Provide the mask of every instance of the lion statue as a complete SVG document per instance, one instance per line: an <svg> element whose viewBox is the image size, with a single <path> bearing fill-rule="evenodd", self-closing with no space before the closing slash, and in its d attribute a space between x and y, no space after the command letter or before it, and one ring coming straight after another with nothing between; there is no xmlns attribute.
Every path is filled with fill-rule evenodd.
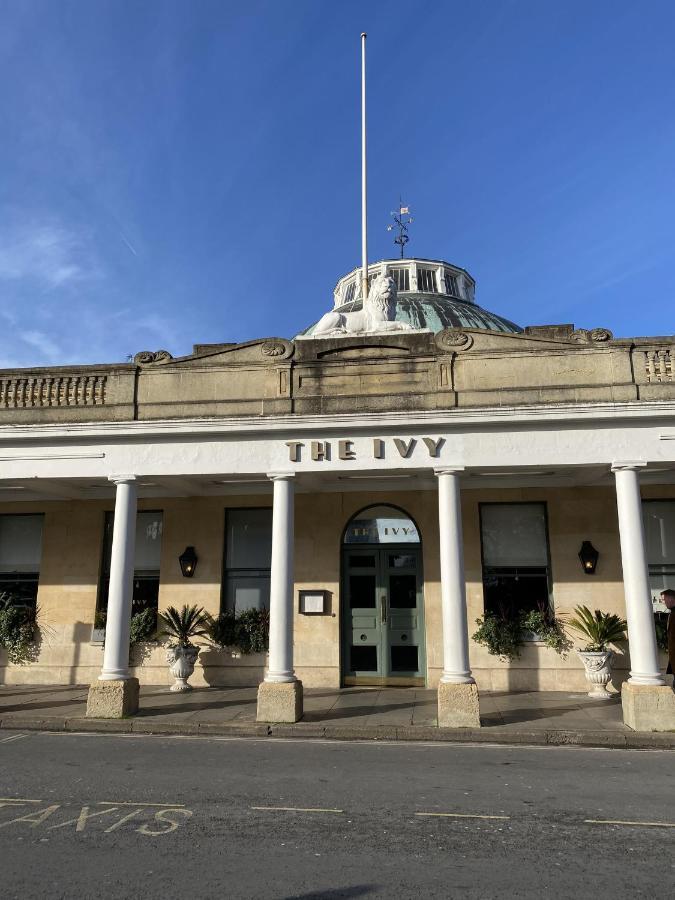
<svg viewBox="0 0 675 900"><path fill-rule="evenodd" d="M312 337L326 337L336 335L351 335L397 331L412 331L410 324L398 322L393 320L397 290L395 281L389 274L375 279L368 295L364 300L361 310L343 313L335 311L328 312L319 321L313 331Z"/></svg>

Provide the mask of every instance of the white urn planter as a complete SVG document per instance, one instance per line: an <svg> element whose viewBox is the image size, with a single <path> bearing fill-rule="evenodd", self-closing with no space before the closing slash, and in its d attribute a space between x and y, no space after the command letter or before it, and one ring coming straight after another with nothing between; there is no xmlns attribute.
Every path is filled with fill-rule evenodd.
<svg viewBox="0 0 675 900"><path fill-rule="evenodd" d="M188 684L188 679L194 673L195 664L199 654L199 648L192 645L187 646L180 646L170 647L167 651L166 656L170 672L175 679L175 683L169 689L174 692L183 692L192 690L192 686Z"/></svg>
<svg viewBox="0 0 675 900"><path fill-rule="evenodd" d="M611 679L611 665L614 651L606 650L604 651L577 651L584 665L586 679L591 687L587 695L596 699L611 699L612 695L607 689L607 685Z"/></svg>

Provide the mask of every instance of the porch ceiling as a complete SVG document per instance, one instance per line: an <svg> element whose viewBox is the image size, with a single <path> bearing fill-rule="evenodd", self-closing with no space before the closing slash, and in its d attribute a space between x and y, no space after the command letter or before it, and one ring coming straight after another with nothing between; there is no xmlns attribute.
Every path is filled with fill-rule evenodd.
<svg viewBox="0 0 675 900"><path fill-rule="evenodd" d="M462 490L487 489L613 486L613 479L609 464L600 466L566 466L539 468L531 466L483 469L467 467L461 479ZM409 490L436 490L436 481L431 468L415 470L389 470L385 472L321 473L297 473L296 488L299 493L396 491ZM264 473L255 476L235 477L224 474L143 477L138 480L139 498L171 497L184 498L190 497L271 494L273 486ZM114 499L115 485L102 478L52 478L4 479L0 478L0 502L103 499ZM646 485L675 485L675 463L660 463L646 466L641 472L641 484Z"/></svg>

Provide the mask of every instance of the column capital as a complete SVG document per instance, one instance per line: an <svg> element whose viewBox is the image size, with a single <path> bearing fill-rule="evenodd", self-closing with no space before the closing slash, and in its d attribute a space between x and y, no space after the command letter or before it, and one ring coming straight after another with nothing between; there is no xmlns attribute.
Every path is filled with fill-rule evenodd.
<svg viewBox="0 0 675 900"><path fill-rule="evenodd" d="M455 466L450 466L438 467L433 469L434 474L438 477L445 475L457 474L461 474L465 471L465 467L460 465Z"/></svg>
<svg viewBox="0 0 675 900"><path fill-rule="evenodd" d="M611 471L614 472L627 470L632 471L638 471L647 466L646 461L613 461L611 464Z"/></svg>
<svg viewBox="0 0 675 900"><path fill-rule="evenodd" d="M267 474L267 478L272 481L285 480L289 480L295 478L295 472L271 472Z"/></svg>
<svg viewBox="0 0 675 900"><path fill-rule="evenodd" d="M130 474L122 474L118 475L109 475L107 479L115 484L133 483L137 480L137 476Z"/></svg>

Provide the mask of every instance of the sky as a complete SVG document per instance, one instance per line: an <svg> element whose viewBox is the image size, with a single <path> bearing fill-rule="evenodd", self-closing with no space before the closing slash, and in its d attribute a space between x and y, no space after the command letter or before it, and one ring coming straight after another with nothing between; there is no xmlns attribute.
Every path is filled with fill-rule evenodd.
<svg viewBox="0 0 675 900"><path fill-rule="evenodd" d="M408 255L454 262L475 276L477 303L519 324L573 323L579 328L608 327L618 336L661 335L675 332L675 4L670 0L485 0L481 2L372 0L246 0L0 0L0 368L125 361L139 350L167 349L175 356L190 354L193 343L239 342L266 336L293 337L331 307L334 282L360 262L360 32L368 31L369 250L372 261L397 255L387 224L400 195L414 214Z"/></svg>

